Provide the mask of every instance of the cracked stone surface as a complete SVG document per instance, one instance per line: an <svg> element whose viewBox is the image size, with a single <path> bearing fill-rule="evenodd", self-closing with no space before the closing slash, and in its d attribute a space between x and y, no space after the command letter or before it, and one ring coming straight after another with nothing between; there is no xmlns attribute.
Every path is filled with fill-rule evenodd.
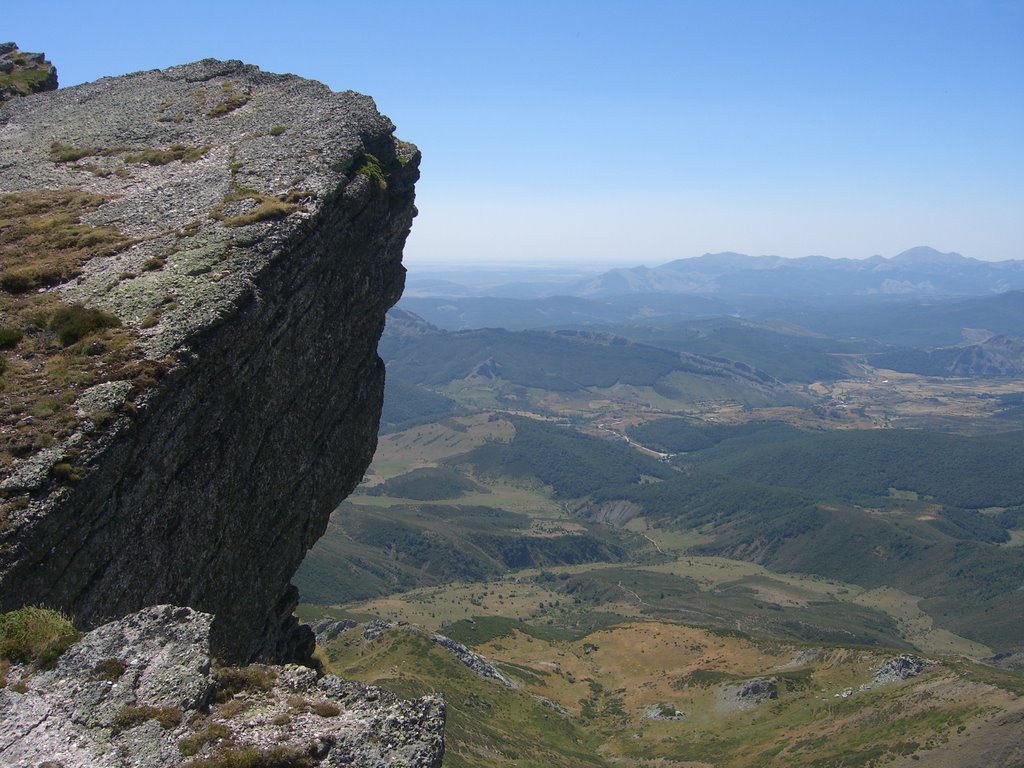
<svg viewBox="0 0 1024 768"><path fill-rule="evenodd" d="M444 704L434 696L404 702L383 690L329 676L319 678L313 670L295 665L256 668L271 682L264 687L242 690L229 697L216 697L209 652L211 616L186 608L164 605L149 608L87 633L61 657L55 669L43 673L16 666L8 674L8 687L0 691L0 765L33 768L48 760L67 768L168 767L246 749L267 753L276 748L307 757L317 766L363 768L437 768L443 753ZM125 728L124 712L150 706L153 717L142 716Z"/></svg>

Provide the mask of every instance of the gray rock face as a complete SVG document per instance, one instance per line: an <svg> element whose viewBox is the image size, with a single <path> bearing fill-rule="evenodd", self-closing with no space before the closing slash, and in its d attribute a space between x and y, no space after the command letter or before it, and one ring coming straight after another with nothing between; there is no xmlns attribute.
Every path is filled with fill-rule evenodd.
<svg viewBox="0 0 1024 768"><path fill-rule="evenodd" d="M873 683L880 684L899 682L921 674L928 666L926 662L914 656L903 654L886 660L878 669L873 678Z"/></svg>
<svg viewBox="0 0 1024 768"><path fill-rule="evenodd" d="M427 768L440 765L443 749L444 704L434 697L402 702L386 691L328 676L318 679L314 671L300 666L256 667L260 684L216 696L209 655L210 615L168 605L152 607L90 632L64 654L53 671L33 673L19 666L7 673L11 685L0 691L0 765L33 768L48 760L65 768L176 767L194 760L248 750L312 757L319 766Z"/></svg>
<svg viewBox="0 0 1024 768"><path fill-rule="evenodd" d="M48 448L17 457L0 471L0 610L36 603L61 608L87 628L161 602L188 606L215 615L211 638L216 656L230 661L300 657L311 649L312 633L297 631L291 613L298 596L287 584L307 551L324 531L330 511L356 486L373 454L383 389L383 365L375 352L387 312L403 288L402 248L410 228L419 154L393 137L393 126L367 97L234 62L207 60L162 71L143 72L12 101L0 108L0 194L67 189L101 195L104 202L84 220L130 237L126 248L89 259L73 279L44 289L52 295L114 314L134 337L139 355L159 373L147 381L106 374L87 391L71 391L70 423L51 435ZM21 429L20 415L13 413L3 430ZM55 158L56 148L74 148L71 157ZM10 366L26 365L15 348Z"/></svg>
<svg viewBox="0 0 1024 768"><path fill-rule="evenodd" d="M778 680L774 677L769 678L755 678L736 684L721 685L715 693L720 706L732 710L745 710L754 708L778 697Z"/></svg>
<svg viewBox="0 0 1024 768"><path fill-rule="evenodd" d="M493 680L513 689L518 688L517 684L504 675L492 664L483 657L467 648L466 646L440 634L435 634L431 637L435 643L450 652L462 663L481 678Z"/></svg>
<svg viewBox="0 0 1024 768"><path fill-rule="evenodd" d="M357 626L356 622L350 619L346 619L338 621L334 621L330 619L322 619L309 625L316 638L317 642L325 645L331 642L344 632Z"/></svg>

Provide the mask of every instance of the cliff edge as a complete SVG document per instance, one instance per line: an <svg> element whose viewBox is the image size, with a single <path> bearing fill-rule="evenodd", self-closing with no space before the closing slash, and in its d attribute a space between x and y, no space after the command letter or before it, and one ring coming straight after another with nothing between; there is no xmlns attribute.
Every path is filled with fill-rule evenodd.
<svg viewBox="0 0 1024 768"><path fill-rule="evenodd" d="M157 604L183 605L214 616L210 641L215 656L233 662L303 658L312 650L312 636L290 617L298 596L288 582L335 506L359 481L374 452L385 372L375 350L387 312L403 289L402 250L413 216L419 153L393 136L394 127L368 97L232 61L207 60L161 71L143 72L13 100L0 107L0 385L0 611L36 604L63 609L86 629Z"/></svg>

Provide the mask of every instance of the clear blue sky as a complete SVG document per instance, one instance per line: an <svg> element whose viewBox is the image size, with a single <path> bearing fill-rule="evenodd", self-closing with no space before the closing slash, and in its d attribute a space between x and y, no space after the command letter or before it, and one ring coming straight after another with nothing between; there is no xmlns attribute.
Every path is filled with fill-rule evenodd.
<svg viewBox="0 0 1024 768"><path fill-rule="evenodd" d="M206 57L239 58L270 71L292 72L370 94L397 125L399 135L418 144L424 155L418 199L420 211L407 251L407 263L577 262L599 264L653 264L710 251L863 257L924 244L984 259L1024 258L1024 0L871 0L651 2L486 2L262 2L52 2L8 3L0 19L0 37L49 54L64 85Z"/></svg>

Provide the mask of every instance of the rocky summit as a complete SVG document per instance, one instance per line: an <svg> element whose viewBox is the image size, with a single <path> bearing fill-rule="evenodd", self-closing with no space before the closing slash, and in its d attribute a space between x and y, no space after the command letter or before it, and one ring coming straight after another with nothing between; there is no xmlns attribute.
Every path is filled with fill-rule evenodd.
<svg viewBox="0 0 1024 768"><path fill-rule="evenodd" d="M214 616L210 637L214 655L227 662L303 659L312 651L313 635L291 617L298 593L288 584L305 553L323 532L330 513L359 481L375 449L385 370L375 351L387 311L403 288L402 250L413 216L419 153L397 138L370 98L290 75L271 74L236 61L206 60L161 71L143 72L11 100L0 107L0 345L3 351L0 428L0 611L38 604L65 610L85 630L156 604L182 605Z"/></svg>
<svg viewBox="0 0 1024 768"><path fill-rule="evenodd" d="M0 105L11 99L57 88L58 82L56 69L43 53L22 52L14 42L0 43Z"/></svg>

